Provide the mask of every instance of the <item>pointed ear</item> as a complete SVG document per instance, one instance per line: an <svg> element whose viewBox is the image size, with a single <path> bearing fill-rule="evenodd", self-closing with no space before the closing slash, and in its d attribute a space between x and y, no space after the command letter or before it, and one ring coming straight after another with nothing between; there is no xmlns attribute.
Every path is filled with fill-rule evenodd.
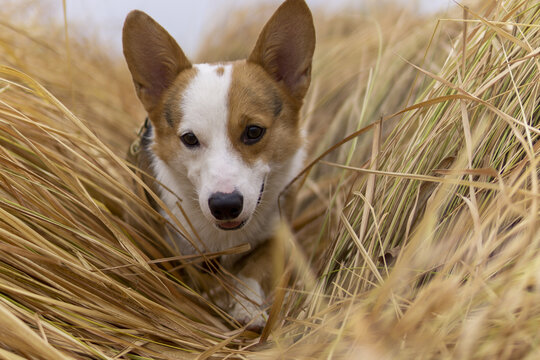
<svg viewBox="0 0 540 360"><path fill-rule="evenodd" d="M311 66L315 45L315 31L311 13L304 0L287 0L276 11L264 27L250 56L247 61L261 65L277 82L282 81L294 97L299 100L303 99L309 87L311 76Z"/></svg>
<svg viewBox="0 0 540 360"><path fill-rule="evenodd" d="M123 51L136 88L137 94L148 113L157 105L164 91L171 85L178 74L183 70L191 67L191 64L175 41L164 28L144 12L137 10L133 10L128 15L124 23L122 40L123 44Z"/></svg>

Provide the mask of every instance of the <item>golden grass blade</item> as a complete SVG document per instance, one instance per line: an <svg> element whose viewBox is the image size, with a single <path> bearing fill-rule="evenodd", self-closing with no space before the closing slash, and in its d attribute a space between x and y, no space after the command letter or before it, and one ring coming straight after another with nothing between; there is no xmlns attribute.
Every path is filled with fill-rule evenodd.
<svg viewBox="0 0 540 360"><path fill-rule="evenodd" d="M33 357L42 358L48 358L53 357L57 359L73 359L60 352L41 338L37 336L34 331L27 326L6 308L4 304L0 301L0 334L2 338L8 340L10 344L19 350L23 350L25 355L29 358ZM18 358L16 354L9 354L9 358Z"/></svg>

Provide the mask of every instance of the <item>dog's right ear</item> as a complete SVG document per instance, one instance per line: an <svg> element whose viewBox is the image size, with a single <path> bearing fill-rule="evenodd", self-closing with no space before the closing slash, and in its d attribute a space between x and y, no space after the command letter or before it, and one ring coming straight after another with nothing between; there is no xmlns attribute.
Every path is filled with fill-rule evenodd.
<svg viewBox="0 0 540 360"><path fill-rule="evenodd" d="M137 10L133 10L127 16L124 24L122 38L124 55L133 78L137 94L148 113L158 104L163 93L173 82L180 72L192 66L180 47L164 28L144 12Z"/></svg>
<svg viewBox="0 0 540 360"><path fill-rule="evenodd" d="M293 96L298 100L302 100L310 85L312 59L315 47L315 32L312 15L304 0L286 0L276 11L264 27L247 61L261 65L277 82L283 82Z"/></svg>

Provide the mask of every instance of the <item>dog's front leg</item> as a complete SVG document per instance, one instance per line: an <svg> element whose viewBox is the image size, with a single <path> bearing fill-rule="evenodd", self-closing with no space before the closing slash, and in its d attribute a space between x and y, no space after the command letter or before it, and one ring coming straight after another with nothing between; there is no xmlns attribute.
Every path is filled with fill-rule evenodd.
<svg viewBox="0 0 540 360"><path fill-rule="evenodd" d="M243 325L248 325L248 329L256 332L260 332L266 323L267 317L266 309L268 302L267 298L274 288L274 278L273 271L274 265L272 261L273 253L272 241L266 241L245 258L240 261L235 267L236 282L236 290L229 313L236 320Z"/></svg>

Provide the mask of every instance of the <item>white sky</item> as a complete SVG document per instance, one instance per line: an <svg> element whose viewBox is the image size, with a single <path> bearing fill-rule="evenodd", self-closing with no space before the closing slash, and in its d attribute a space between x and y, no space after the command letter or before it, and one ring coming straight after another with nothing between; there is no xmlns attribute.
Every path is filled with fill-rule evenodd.
<svg viewBox="0 0 540 360"><path fill-rule="evenodd" d="M157 21L177 40L188 56L195 56L200 39L209 29L213 29L212 21L225 16L226 12L255 3L264 3L275 4L277 9L282 0L141 0L66 0L68 19L71 23L84 24L89 35L97 35L104 41L110 41L114 49L121 52L121 30L124 19L128 12L133 9L139 9L145 11ZM396 0L420 9L425 12L444 10L453 5L453 0ZM307 0L308 5L312 8L329 8L329 11L336 11L345 5L359 7L365 4L365 0ZM59 6L57 12L60 19L63 15L61 6Z"/></svg>

